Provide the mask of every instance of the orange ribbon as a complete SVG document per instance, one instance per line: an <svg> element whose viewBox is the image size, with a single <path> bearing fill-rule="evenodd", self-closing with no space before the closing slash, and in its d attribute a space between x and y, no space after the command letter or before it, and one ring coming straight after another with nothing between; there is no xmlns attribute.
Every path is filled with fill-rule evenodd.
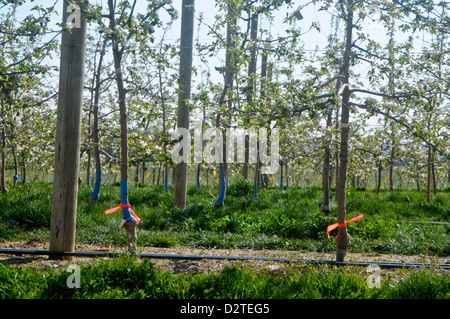
<svg viewBox="0 0 450 319"><path fill-rule="evenodd" d="M110 209L107 210L106 209L105 214L109 214L115 212L121 208L131 207L132 206L128 203L129 204L121 204L117 207ZM136 218L138 224L140 221L140 219L131 208L130 209L130 211L132 215Z"/></svg>
<svg viewBox="0 0 450 319"><path fill-rule="evenodd" d="M330 237L329 232L337 228L337 227L341 228L345 228L347 223L348 223L360 220L363 218L364 214L362 214L354 218L349 220L342 224L340 223L336 223L331 225L327 227L327 233L329 239Z"/></svg>

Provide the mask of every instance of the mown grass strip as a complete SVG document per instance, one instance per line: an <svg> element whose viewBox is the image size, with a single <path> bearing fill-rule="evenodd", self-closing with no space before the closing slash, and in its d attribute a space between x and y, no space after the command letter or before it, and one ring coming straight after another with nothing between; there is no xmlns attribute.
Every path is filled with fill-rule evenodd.
<svg viewBox="0 0 450 319"><path fill-rule="evenodd" d="M81 288L68 288L67 280L71 273L63 269L19 269L0 265L0 299L90 299L94 298L109 299L120 299L124 298L141 299L210 299L214 298L227 299L400 299L450 299L450 279L447 273L441 274L433 270L423 269L401 273L401 278L383 277L379 288L368 287L368 273L360 269L306 266L289 268L281 272L266 269L258 271L242 266L227 267L216 273L171 274L163 271L147 260L139 262L132 258L118 258L80 267Z"/></svg>

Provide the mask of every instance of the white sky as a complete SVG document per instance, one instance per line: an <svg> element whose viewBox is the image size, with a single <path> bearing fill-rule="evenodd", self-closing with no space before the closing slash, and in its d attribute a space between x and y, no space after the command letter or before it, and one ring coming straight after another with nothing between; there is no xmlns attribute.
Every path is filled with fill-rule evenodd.
<svg viewBox="0 0 450 319"><path fill-rule="evenodd" d="M309 5L306 9L302 10L303 20L297 22L297 27L303 31L308 30L312 23L318 23L321 28L321 32L313 30L304 34L301 39L304 44L305 51L313 51L317 48L320 49L326 47L328 35L333 32L330 23L331 14L325 11L319 11L320 6ZM293 0L291 7L285 6L277 11L273 12L275 18L272 24L264 18L259 21L259 25L263 28L268 28L274 38L285 35L286 25L282 23L286 14L291 14L305 1L299 0ZM213 0L196 0L195 5L196 13L195 15L197 19L202 13L204 23L211 25L214 23L215 15L218 11ZM376 23L367 23L364 27L363 32L369 35L370 38L381 42L387 42L387 38L383 29ZM17 12L16 17L20 19L31 13L28 9L35 5L40 5L47 6L51 5L54 1L42 0L37 0L23 6ZM179 39L181 14L179 18L174 24L173 27L166 35L167 42L175 43ZM208 42L212 39L207 35L208 29L203 24L199 38L203 42ZM147 1L142 0L138 0L138 7L136 12L144 12ZM173 0L174 7L180 12L182 0ZM96 0L94 2L104 6L104 12L107 7L107 0ZM194 39L198 36L197 32L198 20L196 19L194 25ZM56 5L57 11L62 11L62 0L58 0ZM55 29L57 29L56 24L60 22L61 16L54 16ZM402 42L406 41L406 36L398 35L398 41ZM422 39L418 39L416 43L418 48L423 46ZM221 65L213 65L212 70L217 66ZM225 57L218 57L223 61ZM341 23L342 28L345 25Z"/></svg>
<svg viewBox="0 0 450 319"><path fill-rule="evenodd" d="M312 23L318 23L321 28L321 32L314 30L308 32L303 35L301 39L304 44L304 49L308 52L313 52L316 48L323 49L327 44L327 38L329 34L334 32L330 23L331 14L325 11L319 11L320 6L309 5L306 9L301 10L304 19L295 23L303 32L309 29ZM290 6L284 6L280 10L273 12L275 18L272 24L264 18L259 21L259 25L263 28L268 28L274 38L285 35L286 26L283 21L287 14L292 14L299 6L303 5L304 1L298 0L294 0ZM215 1L209 0L195 0L196 19L202 14L204 23L210 25L214 23L217 12L215 5ZM364 24L363 31L372 39L385 44L388 40L385 30L375 22ZM225 52L222 50L223 56L218 56L212 59L209 67L213 81L219 84L223 82L223 76L214 68L223 66ZM30 14L29 8L35 5L49 6L55 1L41 0L37 0L24 6L19 9L16 15L17 19L21 19ZM181 13L178 19L174 24L172 28L166 35L166 41L175 44L179 38L180 31ZM200 41L205 42L210 42L211 38L207 34L208 28L203 25L199 37ZM418 51L427 43L423 41L423 37L419 35L415 43ZM136 12L144 12L147 1L142 0L138 0L138 6ZM180 13L181 11L182 0L174 0L173 5ZM95 0L94 2L103 6L106 13L107 0ZM194 20L194 40L198 35L198 20ZM397 42L406 42L407 36L397 35ZM59 23L62 15L54 16L55 30L57 29L56 23ZM57 10L61 13L63 4L61 0L56 5ZM368 68L368 64L363 64L360 68L362 73ZM193 65L197 66L201 66L200 62L194 60ZM50 63L59 64L58 59L54 59ZM260 66L260 59L258 59L258 69ZM194 51L194 58L198 54ZM297 76L301 75L298 69ZM340 29L344 27L343 21ZM157 34L162 31L157 30ZM159 41L158 37L155 42ZM108 59L112 59L110 55Z"/></svg>

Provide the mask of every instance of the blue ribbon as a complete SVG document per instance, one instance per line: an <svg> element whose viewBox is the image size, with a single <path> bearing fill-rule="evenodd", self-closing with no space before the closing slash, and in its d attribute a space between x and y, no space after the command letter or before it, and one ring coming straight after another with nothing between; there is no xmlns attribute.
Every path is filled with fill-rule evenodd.
<svg viewBox="0 0 450 319"><path fill-rule="evenodd" d="M223 205L224 198L225 196L226 182L224 168L222 165L222 174L221 185L222 185L218 199L216 200L216 204L221 205Z"/></svg>
<svg viewBox="0 0 450 319"><path fill-rule="evenodd" d="M102 172L101 170L96 170L95 181L95 183L93 191L92 190L91 195L94 200L98 200L99 196L100 188L101 184Z"/></svg>
<svg viewBox="0 0 450 319"><path fill-rule="evenodd" d="M168 194L169 193L168 184L168 179L166 176L164 180L165 190Z"/></svg>
<svg viewBox="0 0 450 319"><path fill-rule="evenodd" d="M127 179L121 179L120 186L120 196L121 204L129 204L128 199L128 183ZM122 210L123 218L126 220L134 218L131 213L129 207L123 207Z"/></svg>

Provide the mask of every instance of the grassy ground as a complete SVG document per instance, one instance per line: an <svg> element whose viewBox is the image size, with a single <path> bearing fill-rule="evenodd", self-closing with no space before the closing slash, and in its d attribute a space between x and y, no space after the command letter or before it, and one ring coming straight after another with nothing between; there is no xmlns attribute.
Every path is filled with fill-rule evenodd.
<svg viewBox="0 0 450 319"><path fill-rule="evenodd" d="M285 272L253 271L244 267L229 267L217 273L176 275L165 272L146 261L139 263L129 258L124 258L82 266L82 289L67 289L66 280L69 273L50 269L44 270L17 269L0 264L0 298L306 298L382 298L450 298L450 280L447 273L437 273L431 270L423 270L405 273L401 278L385 278L380 289L367 288L367 270L320 267L293 267ZM300 250L331 252L335 249L333 240L326 237L326 227L336 221L336 202L332 200L331 217L325 218L319 212L321 193L318 188L288 188L281 191L277 188L260 189L257 200L253 199L252 186L240 179L229 186L223 210L216 210L213 206L215 190L201 189L189 186L187 208L181 211L172 205L172 193L167 194L161 186L130 188L129 200L133 208L142 220L138 232L139 245L166 247L172 246ZM425 193L410 191L383 192L377 195L369 191L349 189L347 194L348 204L348 219L364 213L363 220L347 225L352 238L351 252L372 252L437 256L444 257L450 255L450 221L450 191L439 192L430 204L425 201ZM51 205L51 183L38 183L10 189L10 193L0 195L0 240L18 240L40 238L48 240ZM119 205L119 186L104 186L99 203L94 207L89 204L89 191L85 186L80 188L77 221L77 243L125 245L124 232L117 227L121 214L105 215L103 211Z"/></svg>
<svg viewBox="0 0 450 319"><path fill-rule="evenodd" d="M400 281L390 277L384 278L379 288L372 288L367 284L368 276L364 268L350 269L306 266L300 267L293 267L283 273L267 270L253 271L244 267L228 267L217 273L172 274L157 268L147 259L140 263L130 258L113 259L82 267L80 271L81 276L80 289L68 289L66 283L72 272L39 269L35 270L11 268L0 265L0 299L7 299L57 299L64 298L87 299L95 298L108 299L120 298L187 299L302 299L450 299L450 280L447 275L440 275L431 270L421 270L413 272L405 272Z"/></svg>
<svg viewBox="0 0 450 319"><path fill-rule="evenodd" d="M326 237L326 227L336 221L337 204L332 200L331 217L325 219L319 211L321 200L321 190L314 188L289 188L281 191L277 188L259 191L258 200L254 200L250 184L240 181L229 186L224 209L218 210L213 207L214 200L207 189L200 190L193 186L189 186L187 208L181 211L173 206L171 193L165 193L162 187L155 186L130 189L129 200L133 208L142 220L138 228L139 245L158 247L180 246L216 248L286 249L331 252L335 249L333 240ZM441 256L450 256L450 224L433 224L429 222L450 223L450 192L439 192L430 204L425 201L425 194L412 191L383 192L378 194L350 189L347 195L348 219L364 213L364 219L347 225L352 238L352 251ZM3 208L0 213L0 238L10 240L40 237L48 240L51 205L51 184L30 184L12 190L9 194L0 195L0 202ZM124 232L116 227L121 217L120 211L106 216L103 211L119 205L119 187L107 186L102 188L99 204L94 207L89 204L89 190L84 187L80 188L77 221L77 243L125 244Z"/></svg>

